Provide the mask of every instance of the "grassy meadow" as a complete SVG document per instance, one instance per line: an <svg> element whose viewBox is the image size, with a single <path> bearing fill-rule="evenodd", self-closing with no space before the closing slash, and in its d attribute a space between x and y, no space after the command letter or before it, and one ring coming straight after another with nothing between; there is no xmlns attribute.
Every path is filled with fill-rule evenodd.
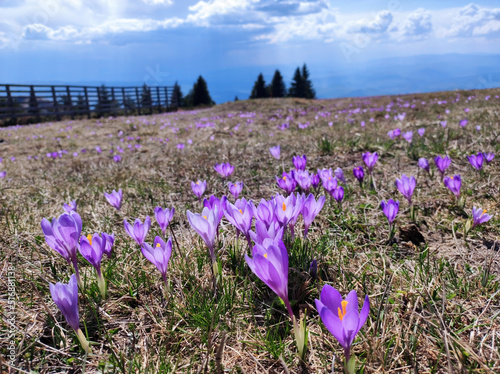
<svg viewBox="0 0 500 374"><path fill-rule="evenodd" d="M315 303L324 284L331 284L344 296L356 289L361 304L366 294L370 299L370 314L352 345L359 373L500 373L500 216L499 211L500 155L500 89L395 96L325 100L271 99L232 102L201 110L133 117L68 120L0 129L0 170L6 173L0 180L0 337L3 371L25 373L325 373L342 373L343 350L319 318ZM292 324L283 303L249 268L243 255L249 252L247 240L223 217L215 244L219 273L216 293L213 287L210 259L207 247L187 221L186 210L199 213L203 207L191 189L191 181L206 180L208 186L203 198L213 195L235 201L214 165L226 161L235 167L228 181L245 183L241 196L256 203L282 192L275 179L294 167L291 157L306 154L308 171L342 167L346 178L345 197L340 206L321 186L310 192L327 197L325 205L314 220L304 241L302 217L297 221L295 240L287 233L283 239L289 255L289 296L295 316L305 315L310 338L304 362L299 362ZM93 267L79 254L78 262L85 289L79 291L80 326L93 348L87 355L51 297L48 283L68 282L73 267L47 245L40 225L43 218L52 219L63 213L63 204L75 199L83 224L82 235L104 232L115 235L112 257L103 259L102 270L108 282L108 297L101 298ZM154 207L175 208L175 214L166 234L174 242L165 285L159 272L142 254L139 246L125 232L123 222L151 216L152 223L146 243L163 234L154 218ZM447 155L453 160L445 176L460 175L463 181L459 200L444 186L432 159ZM353 175L353 167L364 166L362 154L366 152L377 152L379 157L370 182L367 174L361 187ZM403 173L418 180L413 198L414 212L394 184ZM401 203L392 240L380 202L391 198ZM485 208L494 218L463 235L473 207ZM496 158L478 171L471 166L466 156L480 152L495 152ZM123 204L119 212L106 201L103 193L123 189ZM411 144L401 136L392 139L386 134L397 128L414 133ZM9 314L8 287L15 287L15 310ZM281 145L280 161L270 156L269 147ZM430 174L417 165L422 156L430 161ZM15 342L15 360L8 362L9 343ZM309 266L317 259L317 275ZM425 128L422 137L416 131Z"/></svg>

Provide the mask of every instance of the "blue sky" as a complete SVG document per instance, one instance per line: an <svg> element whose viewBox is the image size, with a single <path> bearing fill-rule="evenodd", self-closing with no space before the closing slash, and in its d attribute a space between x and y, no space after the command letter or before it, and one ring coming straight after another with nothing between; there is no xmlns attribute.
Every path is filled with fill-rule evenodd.
<svg viewBox="0 0 500 374"><path fill-rule="evenodd" d="M464 88L500 86L500 15L500 3L496 1L461 1L369 0L347 1L315 0L11 0L0 0L0 83L29 83L128 84L171 85L177 79L186 94L199 74L206 78L212 96L218 102L232 100L236 94L241 98L247 98L258 73L262 71L269 82L276 67L280 69L288 85L296 66L307 63L319 97L330 97L397 93Z"/></svg>

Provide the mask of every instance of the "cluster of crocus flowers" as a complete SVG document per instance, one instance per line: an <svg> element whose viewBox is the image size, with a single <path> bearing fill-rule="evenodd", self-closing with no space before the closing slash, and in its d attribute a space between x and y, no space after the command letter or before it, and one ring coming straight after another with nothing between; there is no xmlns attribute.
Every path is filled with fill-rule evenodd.
<svg viewBox="0 0 500 374"><path fill-rule="evenodd" d="M118 210L122 209L121 208L122 203L123 193L121 189L119 189L118 192L114 190L110 193L104 193L105 197L111 206L112 206Z"/></svg>
<svg viewBox="0 0 500 374"><path fill-rule="evenodd" d="M319 299L314 300L321 319L326 327L337 340L344 350L346 372L351 373L347 368L354 365L350 363L351 355L351 346L356 336L368 318L370 306L368 295L366 297L360 313L358 310L358 304L357 293L353 289L344 300L340 293L334 288L328 284L323 287Z"/></svg>
<svg viewBox="0 0 500 374"><path fill-rule="evenodd" d="M297 183L295 180L294 176L290 173L283 172L282 177L280 178L276 177L276 181L278 186L282 189L288 194L291 194L295 189L297 185Z"/></svg>
<svg viewBox="0 0 500 374"><path fill-rule="evenodd" d="M54 284L50 283L49 286L51 295L53 300L63 315L70 326L75 332L83 348L87 353L91 353L90 345L79 326L78 295L77 277L74 273L70 278L68 284L58 283Z"/></svg>

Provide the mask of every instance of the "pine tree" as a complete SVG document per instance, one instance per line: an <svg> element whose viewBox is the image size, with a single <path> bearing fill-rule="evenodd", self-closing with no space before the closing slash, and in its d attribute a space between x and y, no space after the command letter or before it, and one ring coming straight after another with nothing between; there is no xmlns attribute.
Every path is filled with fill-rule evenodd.
<svg viewBox="0 0 500 374"><path fill-rule="evenodd" d="M302 75L299 67L297 67L292 80L288 95L292 97L296 97L303 98L305 97L305 87Z"/></svg>
<svg viewBox="0 0 500 374"><path fill-rule="evenodd" d="M151 89L144 82L143 88L142 86L141 103L141 107L146 108L146 107L150 107L152 106L152 102Z"/></svg>
<svg viewBox="0 0 500 374"><path fill-rule="evenodd" d="M185 102L187 106L195 106L204 105L209 106L215 104L211 98L208 90L206 82L201 75L194 84L191 90L185 98Z"/></svg>
<svg viewBox="0 0 500 374"><path fill-rule="evenodd" d="M263 73L260 73L255 83L250 96L250 99L263 98L264 98L268 97L268 93L266 89L266 86L264 78L262 74Z"/></svg>
<svg viewBox="0 0 500 374"><path fill-rule="evenodd" d="M184 98L180 87L178 83L179 82L175 82L172 93L171 100L171 105L175 107L182 107L183 105Z"/></svg>
<svg viewBox="0 0 500 374"><path fill-rule="evenodd" d="M308 99L314 99L316 98L316 94L311 81L309 77L309 72L305 63L304 64L302 68L302 78L304 86L304 97Z"/></svg>
<svg viewBox="0 0 500 374"><path fill-rule="evenodd" d="M270 87L270 96L274 98L278 98L286 96L286 87L282 76L279 70L276 70L273 77Z"/></svg>

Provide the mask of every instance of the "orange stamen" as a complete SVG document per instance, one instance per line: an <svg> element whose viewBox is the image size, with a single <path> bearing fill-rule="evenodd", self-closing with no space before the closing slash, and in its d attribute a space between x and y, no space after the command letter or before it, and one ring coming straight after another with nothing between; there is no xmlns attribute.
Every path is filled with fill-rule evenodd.
<svg viewBox="0 0 500 374"><path fill-rule="evenodd" d="M283 202L282 207L283 211L286 211L286 204L284 203Z"/></svg>
<svg viewBox="0 0 500 374"><path fill-rule="evenodd" d="M343 300L341 303L342 307L342 311L341 308L338 308L338 315L340 320L342 321L346 314L346 307L348 303L346 300Z"/></svg>
<svg viewBox="0 0 500 374"><path fill-rule="evenodd" d="M90 245L92 245L92 235L90 234L88 234L87 237L88 240Z"/></svg>

